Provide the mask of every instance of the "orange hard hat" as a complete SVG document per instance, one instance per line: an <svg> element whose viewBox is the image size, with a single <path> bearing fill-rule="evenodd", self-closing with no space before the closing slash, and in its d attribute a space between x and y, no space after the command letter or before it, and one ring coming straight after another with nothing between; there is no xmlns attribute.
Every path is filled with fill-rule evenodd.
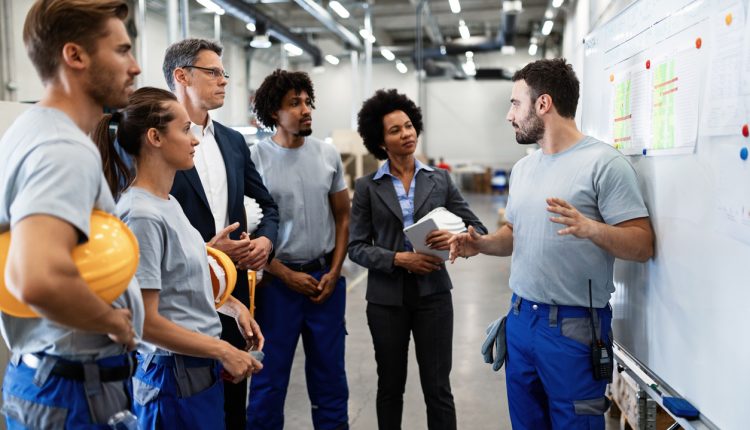
<svg viewBox="0 0 750 430"><path fill-rule="evenodd" d="M72 256L79 273L93 292L106 302L110 304L126 290L137 269L139 258L138 242L130 229L119 218L99 210L94 210L91 215L90 230L88 241L74 248ZM26 318L39 317L31 308L14 297L8 290L3 276L0 280L0 310L15 317ZM0 234L0 267L5 268L11 238L11 231Z"/></svg>
<svg viewBox="0 0 750 430"><path fill-rule="evenodd" d="M212 285L215 302L215 307L218 309L226 302L233 291L237 280L237 272L234 264L228 256L220 250L207 246L208 259L211 276Z"/></svg>

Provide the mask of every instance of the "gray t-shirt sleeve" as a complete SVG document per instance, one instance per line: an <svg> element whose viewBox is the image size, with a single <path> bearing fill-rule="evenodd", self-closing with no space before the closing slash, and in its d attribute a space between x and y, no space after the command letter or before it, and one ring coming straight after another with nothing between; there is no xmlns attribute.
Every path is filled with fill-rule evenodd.
<svg viewBox="0 0 750 430"><path fill-rule="evenodd" d="M10 210L11 229L18 221L32 215L49 215L59 218L72 225L85 237L89 234L91 210L97 200L102 172L99 167L101 163L96 154L82 146L62 141L58 141L39 146L29 153L21 164L14 182L18 185ZM69 181L71 177L78 178L73 182Z"/></svg>
<svg viewBox="0 0 750 430"><path fill-rule="evenodd" d="M603 219L607 224L614 225L633 219L645 217L649 215L639 188L635 171L627 160L623 157L616 157L606 164L596 179L596 183L599 209Z"/></svg>
<svg viewBox="0 0 750 430"><path fill-rule="evenodd" d="M164 233L158 221L147 218L134 218L127 221L128 225L138 240L140 257L136 275L139 284L141 289L154 290L162 290L162 270L161 268L165 250Z"/></svg>
<svg viewBox="0 0 750 430"><path fill-rule="evenodd" d="M344 170L343 165L340 154L333 148L330 153L330 156L332 160L332 163L335 167L335 171L331 185L330 189L329 194L337 193L347 188L344 179Z"/></svg>

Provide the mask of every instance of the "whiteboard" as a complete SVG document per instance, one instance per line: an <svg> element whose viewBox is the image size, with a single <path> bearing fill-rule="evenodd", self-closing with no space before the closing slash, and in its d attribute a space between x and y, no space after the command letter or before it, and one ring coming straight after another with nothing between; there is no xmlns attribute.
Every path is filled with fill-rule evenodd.
<svg viewBox="0 0 750 430"><path fill-rule="evenodd" d="M750 161L741 158L743 148L750 149L750 139L742 135L741 125L750 121L750 37L747 22L750 0L674 0L652 1L635 1L610 20L596 27L583 41L585 53L581 100L582 132L609 142L617 140L634 146L621 148L636 169L656 235L656 255L648 263L615 262L614 337L621 346L700 410L703 415L722 429L750 429L750 231ZM618 84L644 70L651 70L646 94L651 96L651 114L616 117L622 107ZM677 67L673 80L682 98L670 99L671 118L682 118L673 134L656 136L656 125L666 117L654 109L664 109L665 96L654 89L657 79L656 67L673 60ZM614 122L615 117L631 121L629 130ZM673 147L655 150L666 137ZM635 77L629 83L632 89L637 87ZM629 101L637 101L631 92Z"/></svg>

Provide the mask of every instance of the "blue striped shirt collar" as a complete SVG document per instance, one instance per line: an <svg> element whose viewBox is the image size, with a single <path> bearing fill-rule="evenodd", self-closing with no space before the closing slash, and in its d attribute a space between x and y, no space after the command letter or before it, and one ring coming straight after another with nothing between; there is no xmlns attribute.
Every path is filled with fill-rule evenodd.
<svg viewBox="0 0 750 430"><path fill-rule="evenodd" d="M372 180L378 180L385 175L393 176L390 172L390 160L386 160L384 164L378 169ZM434 171L434 169L424 164L417 159L415 159L415 178L417 173L421 170Z"/></svg>

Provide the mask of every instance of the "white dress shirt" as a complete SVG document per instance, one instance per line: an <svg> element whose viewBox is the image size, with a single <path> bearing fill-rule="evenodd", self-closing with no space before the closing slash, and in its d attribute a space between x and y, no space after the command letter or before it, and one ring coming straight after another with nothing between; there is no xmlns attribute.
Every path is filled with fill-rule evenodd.
<svg viewBox="0 0 750 430"><path fill-rule="evenodd" d="M191 122L191 130L200 142L195 151L194 158L195 166L199 176L213 216L217 233L228 225L228 194L226 166L214 135L214 127L213 122L209 116L206 128Z"/></svg>

